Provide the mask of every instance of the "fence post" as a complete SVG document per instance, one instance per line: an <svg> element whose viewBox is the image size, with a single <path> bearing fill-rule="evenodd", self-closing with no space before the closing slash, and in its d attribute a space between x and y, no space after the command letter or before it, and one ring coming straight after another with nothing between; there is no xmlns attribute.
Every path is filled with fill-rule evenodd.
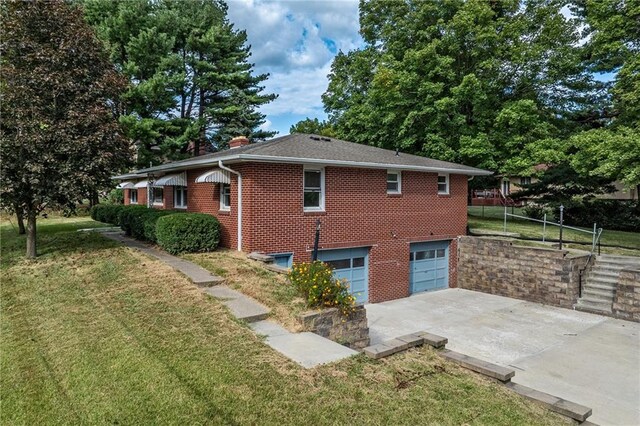
<svg viewBox="0 0 640 426"><path fill-rule="evenodd" d="M560 221L559 240L559 249L562 250L563 240L563 216L564 206L562 205L560 205Z"/></svg>
<svg viewBox="0 0 640 426"><path fill-rule="evenodd" d="M595 250L596 238L597 227L596 229L596 223L594 223L593 228L592 248L592 254Z"/></svg>
<svg viewBox="0 0 640 426"><path fill-rule="evenodd" d="M504 211L504 221L503 232L507 233L507 207L506 202L505 200Z"/></svg>
<svg viewBox="0 0 640 426"><path fill-rule="evenodd" d="M545 242L546 232L546 225L547 215L545 212L543 219L543 231L542 242Z"/></svg>

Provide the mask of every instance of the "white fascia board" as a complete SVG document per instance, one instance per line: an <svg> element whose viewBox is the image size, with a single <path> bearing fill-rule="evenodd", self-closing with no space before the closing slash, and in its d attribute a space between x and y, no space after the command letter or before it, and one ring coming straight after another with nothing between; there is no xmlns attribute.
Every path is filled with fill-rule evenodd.
<svg viewBox="0 0 640 426"><path fill-rule="evenodd" d="M219 161L228 162L248 161L255 162L283 163L296 164L310 164L326 166L334 166L360 168L381 169L387 169L441 173L456 174L472 176L486 176L493 175L493 172L478 169L471 170L436 167L395 164L373 163L337 160L317 159L303 159L295 157L286 157L246 154L233 154L228 156L194 160L177 164L168 163L168 164L140 170L138 173L146 175L156 172L165 172L189 169L205 166L216 165Z"/></svg>

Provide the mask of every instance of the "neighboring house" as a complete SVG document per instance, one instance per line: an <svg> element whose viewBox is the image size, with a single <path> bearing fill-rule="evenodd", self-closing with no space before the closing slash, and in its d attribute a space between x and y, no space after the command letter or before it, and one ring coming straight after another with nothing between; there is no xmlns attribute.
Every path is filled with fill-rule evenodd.
<svg viewBox="0 0 640 426"><path fill-rule="evenodd" d="M484 170L314 135L295 134L253 144L243 137L233 139L228 150L165 164L117 177L125 191L125 204L146 204L154 208L181 209L215 215L221 223L221 246L248 252L259 251L274 255L279 264L289 266L295 261L310 261L312 254L316 225L320 223L319 259L330 264L338 277L348 279L359 303L383 301L407 296L411 293L447 287L456 283L456 237L465 234L467 222L467 181L471 176L492 174Z"/></svg>
<svg viewBox="0 0 640 426"><path fill-rule="evenodd" d="M475 190L472 194L471 205L504 205L506 196L506 201L509 206L510 201L509 197L520 190L525 186L540 181L534 176L503 176L500 181L500 188L481 190ZM613 193L595 195L595 198L600 199L633 200L638 200L638 194L636 190L627 188L620 182L616 181L612 183L616 189ZM545 171L550 167L546 164L539 164L533 167L535 172ZM511 203L518 205L522 204L522 200Z"/></svg>

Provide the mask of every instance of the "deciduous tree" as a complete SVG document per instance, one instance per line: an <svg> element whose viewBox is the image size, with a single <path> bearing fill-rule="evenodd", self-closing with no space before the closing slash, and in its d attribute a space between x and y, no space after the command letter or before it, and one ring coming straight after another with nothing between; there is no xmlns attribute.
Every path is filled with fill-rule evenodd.
<svg viewBox="0 0 640 426"><path fill-rule="evenodd" d="M0 139L1 169L0 184L0 202L25 215L27 222L27 257L36 257L36 218L44 208L73 209L76 203L95 190L109 186L111 175L124 167L131 155L128 142L121 134L116 118L120 95L124 91L126 83L115 70L103 46L83 17L81 12L61 0L23 1L4 2L2 7L3 29L0 36L0 52L2 63L2 73L0 79L1 110Z"/></svg>

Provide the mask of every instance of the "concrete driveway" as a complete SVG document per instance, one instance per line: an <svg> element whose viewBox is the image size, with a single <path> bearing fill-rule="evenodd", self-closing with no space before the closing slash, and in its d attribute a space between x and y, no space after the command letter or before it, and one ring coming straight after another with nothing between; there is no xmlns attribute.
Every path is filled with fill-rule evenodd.
<svg viewBox="0 0 640 426"><path fill-rule="evenodd" d="M419 294L403 299L366 306L372 344L408 333L424 330L449 338L447 348L491 362L514 368L517 373L512 381L591 407L594 413L588 420L601 425L640 425L640 324L606 317L460 289L447 289L440 291Z"/></svg>

